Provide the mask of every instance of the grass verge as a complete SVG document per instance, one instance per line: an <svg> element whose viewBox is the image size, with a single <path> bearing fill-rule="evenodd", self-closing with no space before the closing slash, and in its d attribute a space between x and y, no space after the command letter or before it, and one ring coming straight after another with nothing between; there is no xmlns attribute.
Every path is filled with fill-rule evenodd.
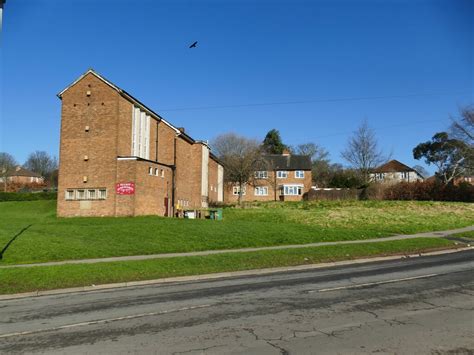
<svg viewBox="0 0 474 355"><path fill-rule="evenodd" d="M166 259L88 264L76 264L42 267L14 268L0 269L0 294L7 294L45 290L131 281L146 280L170 277L277 267L321 263L360 258L422 252L432 250L454 248L454 243L445 239L435 238L415 238L403 240L374 243L365 243L349 245L326 246L241 253L231 253L194 257L179 257Z"/></svg>
<svg viewBox="0 0 474 355"><path fill-rule="evenodd" d="M466 232L458 233L450 235L452 237L457 237L467 239L474 240L474 231L468 231Z"/></svg>
<svg viewBox="0 0 474 355"><path fill-rule="evenodd" d="M18 237L6 250L0 264L36 263L40 262L133 255L243 248L320 242L377 238L392 235L454 229L474 224L474 204L464 203L401 201L333 201L252 203L246 208L224 208L224 221L188 220L150 216L125 218L56 218L56 201L28 201L24 202L0 202L0 250L25 226L32 224L30 228Z"/></svg>

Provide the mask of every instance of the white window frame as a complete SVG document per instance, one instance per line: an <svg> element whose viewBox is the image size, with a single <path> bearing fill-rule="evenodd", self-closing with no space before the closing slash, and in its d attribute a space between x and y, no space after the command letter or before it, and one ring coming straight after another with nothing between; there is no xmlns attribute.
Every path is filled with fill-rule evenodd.
<svg viewBox="0 0 474 355"><path fill-rule="evenodd" d="M65 199L68 200L74 200L75 198L75 190L73 189L67 189L65 192Z"/></svg>
<svg viewBox="0 0 474 355"><path fill-rule="evenodd" d="M107 189L98 189L98 193L97 198L100 200L105 200L107 197Z"/></svg>
<svg viewBox="0 0 474 355"><path fill-rule="evenodd" d="M78 189L65 189L65 200L70 201L79 200L77 201L96 200L105 200L107 197L107 188L90 188L92 189L84 188ZM83 191L83 196L78 195Z"/></svg>
<svg viewBox="0 0 474 355"><path fill-rule="evenodd" d="M295 178L302 179L305 177L305 171L303 170L296 170L295 173Z"/></svg>
<svg viewBox="0 0 474 355"><path fill-rule="evenodd" d="M95 189L87 189L87 199L89 200L93 200L97 199L97 190Z"/></svg>
<svg viewBox="0 0 474 355"><path fill-rule="evenodd" d="M288 171L284 170L278 170L277 173L277 178L280 179L288 178Z"/></svg>
<svg viewBox="0 0 474 355"><path fill-rule="evenodd" d="M76 199L79 200L84 200L88 199L86 197L86 189L77 189L76 192ZM83 195L81 198L80 194L82 191Z"/></svg>
<svg viewBox="0 0 474 355"><path fill-rule="evenodd" d="M154 169L154 174L155 176L159 176L159 169L157 168Z"/></svg>
<svg viewBox="0 0 474 355"><path fill-rule="evenodd" d="M282 192L284 196L301 196L303 193L303 186L301 185L283 185L282 188Z"/></svg>
<svg viewBox="0 0 474 355"><path fill-rule="evenodd" d="M148 167L148 173L151 177L153 174L153 168L152 167Z"/></svg>
<svg viewBox="0 0 474 355"><path fill-rule="evenodd" d="M241 186L233 186L233 195L237 196L239 195L240 187ZM246 195L246 186L243 186L242 191L242 196L245 195Z"/></svg>
<svg viewBox="0 0 474 355"><path fill-rule="evenodd" d="M256 171L255 174L255 178L260 179L267 179L268 177L268 171Z"/></svg>
<svg viewBox="0 0 474 355"><path fill-rule="evenodd" d="M266 186L259 186L255 187L255 196L268 196L268 187Z"/></svg>

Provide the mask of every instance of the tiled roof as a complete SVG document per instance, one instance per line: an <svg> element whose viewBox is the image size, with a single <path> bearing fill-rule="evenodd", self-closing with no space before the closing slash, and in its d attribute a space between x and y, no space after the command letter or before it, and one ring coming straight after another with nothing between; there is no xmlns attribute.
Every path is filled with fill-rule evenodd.
<svg viewBox="0 0 474 355"><path fill-rule="evenodd" d="M396 160L392 160L372 170L373 173L379 173L400 172L416 172L414 169Z"/></svg>
<svg viewBox="0 0 474 355"><path fill-rule="evenodd" d="M311 158L309 156L297 155L275 155L265 155L264 158L269 164L272 170L311 170L312 168Z"/></svg>
<svg viewBox="0 0 474 355"><path fill-rule="evenodd" d="M7 176L11 177L13 176L17 176L36 177L42 177L40 174L33 172L20 166L15 167L17 168L11 170L7 172Z"/></svg>

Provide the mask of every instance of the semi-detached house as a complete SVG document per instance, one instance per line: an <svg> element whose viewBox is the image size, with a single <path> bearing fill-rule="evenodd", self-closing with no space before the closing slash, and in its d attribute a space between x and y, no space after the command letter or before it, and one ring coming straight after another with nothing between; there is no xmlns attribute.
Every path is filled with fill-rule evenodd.
<svg viewBox="0 0 474 355"><path fill-rule="evenodd" d="M131 95L91 69L89 70L57 95L62 100L58 197L57 216L125 216L150 215L173 216L177 209L190 209L207 207L210 202L223 202L223 167L212 153L207 142L195 140L187 134L183 128L175 127Z"/></svg>
<svg viewBox="0 0 474 355"><path fill-rule="evenodd" d="M242 197L242 201L299 201L303 199L305 194L311 189L312 181L312 164L309 156L297 155L293 155L286 151L282 154L267 154L262 157L263 162L261 170L255 171L254 176L249 183L243 186ZM238 201L240 190L240 186L233 184L227 184L226 187L225 199L227 203L234 203Z"/></svg>

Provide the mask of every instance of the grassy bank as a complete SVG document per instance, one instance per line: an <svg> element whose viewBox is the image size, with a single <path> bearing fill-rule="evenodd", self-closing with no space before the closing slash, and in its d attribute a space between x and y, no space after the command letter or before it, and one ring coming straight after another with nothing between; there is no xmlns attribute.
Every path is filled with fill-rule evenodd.
<svg viewBox="0 0 474 355"><path fill-rule="evenodd" d="M403 253L414 253L429 250L450 248L454 246L452 241L436 238L415 238L406 240L375 243L366 243L350 245L329 246L242 253L232 253L195 257L180 257L139 261L120 262L89 264L74 264L44 267L14 268L0 269L0 294L5 294L62 288L84 286L130 281L145 280L168 277L254 269L310 264L384 255L391 255Z"/></svg>
<svg viewBox="0 0 474 355"><path fill-rule="evenodd" d="M452 229L474 224L474 204L461 203L386 201L342 201L287 203L266 203L254 204L245 209L225 208L223 221L169 219L160 217L104 218L55 218L56 201L28 201L24 202L0 202L0 249L23 228L31 224L30 228L16 239L5 252L0 264L30 263L74 259L161 253L193 251L308 243L326 241L365 239L400 234L410 234L419 232Z"/></svg>

